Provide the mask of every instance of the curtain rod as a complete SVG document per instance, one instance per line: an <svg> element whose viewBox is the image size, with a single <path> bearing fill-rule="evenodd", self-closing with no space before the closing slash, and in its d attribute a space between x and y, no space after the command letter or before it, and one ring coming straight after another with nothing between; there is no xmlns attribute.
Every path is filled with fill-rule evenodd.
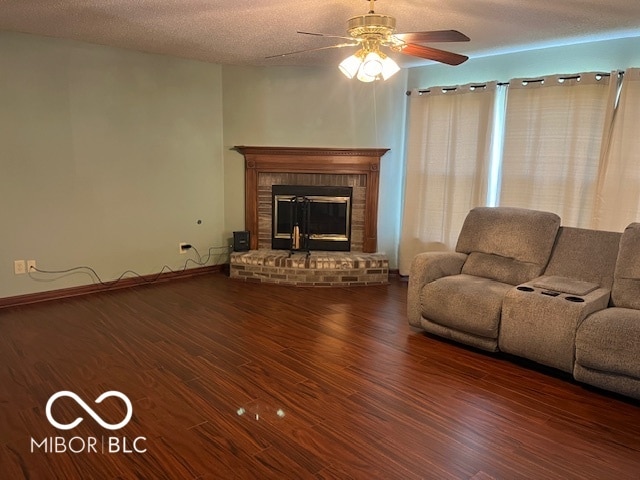
<svg viewBox="0 0 640 480"><path fill-rule="evenodd" d="M584 74L576 74L572 75L562 76L557 79L561 80L573 80L578 79ZM539 83L544 82L544 78L534 78L530 79L522 80L523 82L532 83ZM441 87L441 90L445 92L458 90L459 86L452 86L450 87ZM484 88L488 85L485 83L483 84L470 84L470 89ZM417 91L419 94L428 93L432 90L428 89L418 89ZM596 75L600 75L603 77L608 77L612 74L603 72L596 72ZM496 85L501 86L508 86L511 82L497 82ZM407 90L405 95L409 96L412 94L412 90ZM625 72L622 70L618 72L618 75L622 76ZM585 72L588 73L593 73L591 72Z"/></svg>

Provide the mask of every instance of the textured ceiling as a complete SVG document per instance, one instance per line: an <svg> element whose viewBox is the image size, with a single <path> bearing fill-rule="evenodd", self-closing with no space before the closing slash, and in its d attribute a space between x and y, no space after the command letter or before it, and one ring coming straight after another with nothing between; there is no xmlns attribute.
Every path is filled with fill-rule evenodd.
<svg viewBox="0 0 640 480"><path fill-rule="evenodd" d="M342 40L297 34L297 30L346 36L346 22L350 17L367 13L370 2L363 0L0 0L0 30L12 31L72 39L93 43L200 60L220 64L247 65L333 65L356 50L352 48L331 49L267 59L266 56L332 45ZM630 36L638 37L640 49L640 0L376 0L375 12L396 17L398 33L433 30L457 29L471 38L471 42L429 44L434 47L474 57L553 45ZM426 64L430 62L399 54L391 55L404 67Z"/></svg>

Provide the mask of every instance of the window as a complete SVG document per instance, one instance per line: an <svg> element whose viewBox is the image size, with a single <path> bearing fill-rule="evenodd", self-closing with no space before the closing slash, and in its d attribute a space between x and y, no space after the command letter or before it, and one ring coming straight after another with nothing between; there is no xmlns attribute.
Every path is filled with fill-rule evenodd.
<svg viewBox="0 0 640 480"><path fill-rule="evenodd" d="M514 79L505 87L494 82L480 86L436 87L410 96L407 138L407 168L403 220L399 253L400 273L407 275L412 258L421 251L453 249L466 214L474 206L512 206L556 212L562 219L563 225L621 231L631 222L640 220L640 169L638 165L640 110L640 69L635 68L623 73L583 73L575 75L558 75L537 79Z"/></svg>

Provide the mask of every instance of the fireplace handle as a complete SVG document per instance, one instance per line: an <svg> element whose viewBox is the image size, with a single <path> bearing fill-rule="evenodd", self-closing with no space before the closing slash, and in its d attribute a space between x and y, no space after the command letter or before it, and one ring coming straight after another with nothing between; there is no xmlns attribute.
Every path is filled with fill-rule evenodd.
<svg viewBox="0 0 640 480"><path fill-rule="evenodd" d="M293 244L293 249L297 251L300 247L300 230L298 225L296 224L293 228L293 240L292 238Z"/></svg>

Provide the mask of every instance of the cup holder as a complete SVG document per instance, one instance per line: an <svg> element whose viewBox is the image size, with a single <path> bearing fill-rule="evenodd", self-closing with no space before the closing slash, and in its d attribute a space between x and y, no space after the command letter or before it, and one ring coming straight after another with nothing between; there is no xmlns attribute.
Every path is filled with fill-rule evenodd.
<svg viewBox="0 0 640 480"><path fill-rule="evenodd" d="M570 302L581 303L585 301L583 298L574 296L568 296L564 298Z"/></svg>
<svg viewBox="0 0 640 480"><path fill-rule="evenodd" d="M517 290L525 292L533 292L534 290L535 289L527 286L519 286L518 285Z"/></svg>

